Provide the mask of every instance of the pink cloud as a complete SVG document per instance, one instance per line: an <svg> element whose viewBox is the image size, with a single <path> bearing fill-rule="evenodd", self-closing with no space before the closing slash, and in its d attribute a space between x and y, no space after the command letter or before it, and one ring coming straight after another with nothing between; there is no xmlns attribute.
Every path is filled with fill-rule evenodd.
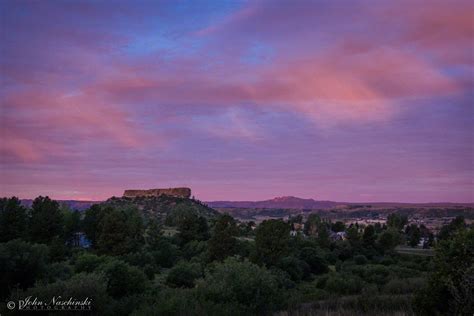
<svg viewBox="0 0 474 316"><path fill-rule="evenodd" d="M59 28L47 24L48 43L60 45L68 54L49 52L39 54L44 66L32 67L14 63L6 68L8 76L14 82L36 85L35 89L6 94L5 106L26 110L56 111L46 118L57 126L68 127L80 122L90 128L75 133L110 138L126 146L138 146L143 139L130 119L130 109L124 110L127 106L139 108L144 103L159 107L171 104L176 107L199 103L199 107L227 107L250 103L266 108L278 107L307 116L321 124L342 121L386 120L399 110L397 103L403 100L449 95L460 91L460 83L446 73L437 60L431 60L427 54L435 54L454 57L451 51L469 51L473 25L469 18L470 2L460 2L457 6L435 1L429 8L417 2L411 3L410 11L399 5L356 5L350 10L326 3L288 6L283 2L247 4L239 10L196 33L199 37L207 37L208 41L196 57L174 56L171 64L154 55L131 59L117 55L105 61L101 56L111 50L110 44L123 45L131 39L101 28L97 34L86 28ZM249 35L275 48L276 52L272 62L264 65L243 65L238 58L247 44ZM102 7L94 8L86 5L76 8L97 22L105 12ZM218 53L216 57L221 63L214 64L204 52L222 47L225 56ZM332 23L330 29L323 24L331 20L344 22L348 18L353 27L364 30L356 33L348 30L345 23ZM77 74L89 77L70 93L68 85L77 79ZM403 22L401 30L393 35L394 18ZM38 6L48 16L61 9ZM23 53L33 49L25 42L15 48ZM414 42L417 51L404 46ZM296 29L301 36L287 36ZM51 92L43 90L44 84L53 88ZM67 48L69 43L74 43L75 52ZM121 15L114 11L110 14L114 19ZM321 30L315 29L315 21L321 26ZM330 46L325 42L332 36ZM32 26L20 23L18 27ZM60 70L67 65L68 72ZM144 14L140 9L135 14ZM105 50L100 43L107 44Z"/></svg>
<svg viewBox="0 0 474 316"><path fill-rule="evenodd" d="M33 162L39 160L40 156L36 147L37 145L32 141L26 138L22 138L17 136L7 134L2 132L2 141L0 145L0 151L2 154L2 160L6 160L9 154L15 159L19 159L22 161Z"/></svg>
<svg viewBox="0 0 474 316"><path fill-rule="evenodd" d="M94 142L114 142L119 145L131 149L140 147L147 143L148 135L133 122L131 113L113 105L97 96L79 90L71 93L65 93L61 91L30 91L16 92L4 98L5 113L2 117L2 136L5 140L1 145L2 151L6 154L10 154L26 161L36 161L50 154L64 154L68 145L72 142L78 144L94 140ZM155 136L155 142L160 143L160 137ZM69 139L66 143L63 139Z"/></svg>
<svg viewBox="0 0 474 316"><path fill-rule="evenodd" d="M321 122L339 120L369 120L386 119L397 110L396 103L403 100L448 95L459 92L460 88L457 82L441 72L439 68L412 53L389 48L372 48L361 53L351 53L347 46L340 44L332 47L314 56L303 56L299 59L290 62L283 57L272 64L252 69L244 69L253 72L254 80L248 81L246 77L215 82L216 73L208 73L191 63L188 68L162 74L157 70L131 72L126 68L121 72L119 67L113 76L107 76L88 89L106 96L110 102L143 103L185 105L191 103L210 106L233 106L250 102L265 108L277 106L311 116Z"/></svg>
<svg viewBox="0 0 474 316"><path fill-rule="evenodd" d="M378 22L390 25L400 25L402 30L396 45L404 44L411 45L437 59L437 61L445 65L472 65L472 40L474 36L474 25L473 21L474 11L474 3L468 0L446 1L434 0L428 5L423 1L407 2L409 9L404 6L397 5L393 5L380 12Z"/></svg>

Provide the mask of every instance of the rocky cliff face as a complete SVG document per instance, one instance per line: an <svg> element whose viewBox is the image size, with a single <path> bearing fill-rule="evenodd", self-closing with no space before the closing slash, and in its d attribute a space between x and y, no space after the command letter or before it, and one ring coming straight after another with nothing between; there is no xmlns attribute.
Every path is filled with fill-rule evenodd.
<svg viewBox="0 0 474 316"><path fill-rule="evenodd" d="M177 197L186 198L190 198L191 194L191 189L189 188L170 188L166 189L160 189L138 190L125 190L123 196L123 197L127 197L131 198L136 197L157 197L163 195L167 195Z"/></svg>

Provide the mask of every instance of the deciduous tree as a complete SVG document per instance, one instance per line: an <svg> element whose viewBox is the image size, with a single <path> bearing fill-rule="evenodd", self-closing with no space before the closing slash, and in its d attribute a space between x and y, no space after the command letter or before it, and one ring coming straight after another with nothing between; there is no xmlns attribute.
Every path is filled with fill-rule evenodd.
<svg viewBox="0 0 474 316"><path fill-rule="evenodd" d="M269 265L277 264L278 260L286 256L289 250L289 234L290 230L289 225L281 220L266 220L259 225L257 229L255 241L257 254L259 261Z"/></svg>

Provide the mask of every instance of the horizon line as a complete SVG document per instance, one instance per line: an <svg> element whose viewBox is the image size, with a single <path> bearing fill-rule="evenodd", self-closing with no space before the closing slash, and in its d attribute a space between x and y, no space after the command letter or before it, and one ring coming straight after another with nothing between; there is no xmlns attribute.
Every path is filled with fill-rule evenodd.
<svg viewBox="0 0 474 316"><path fill-rule="evenodd" d="M239 203L246 202L257 202L270 201L280 197L292 197L300 199L311 200L318 202L331 202L343 204L408 204L474 204L474 201L458 201L454 202L446 201L415 202L399 201L364 201L360 202L342 201L322 199L307 198L303 198L295 196L277 196L268 199L256 200L222 200L224 199L202 201L207 203L220 202L235 202ZM90 199L79 199L69 198L59 199L53 198L48 195L39 195L36 197L43 196L48 196L50 199L58 201L66 201L89 202L103 202L110 198L115 197L119 198L123 196L116 196L114 195L108 198L100 200ZM7 198L16 197L20 200L34 200L36 198L21 198L18 196L13 195L9 196L0 196L0 198Z"/></svg>

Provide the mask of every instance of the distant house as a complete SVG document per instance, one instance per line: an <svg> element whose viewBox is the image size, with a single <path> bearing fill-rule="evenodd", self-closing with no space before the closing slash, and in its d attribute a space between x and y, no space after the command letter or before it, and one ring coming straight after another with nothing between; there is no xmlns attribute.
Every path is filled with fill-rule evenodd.
<svg viewBox="0 0 474 316"><path fill-rule="evenodd" d="M295 231L299 231L304 229L304 224L302 223L293 223L292 226L293 224L293 228Z"/></svg>
<svg viewBox="0 0 474 316"><path fill-rule="evenodd" d="M344 232L335 232L331 231L329 236L332 241L343 240L347 239L346 238L346 233Z"/></svg>
<svg viewBox="0 0 474 316"><path fill-rule="evenodd" d="M302 223L295 222L291 224L291 227L290 236L304 235L303 231L304 229L304 224Z"/></svg>
<svg viewBox="0 0 474 316"><path fill-rule="evenodd" d="M429 243L429 238L427 237L421 237L418 244L419 247L427 248Z"/></svg>

